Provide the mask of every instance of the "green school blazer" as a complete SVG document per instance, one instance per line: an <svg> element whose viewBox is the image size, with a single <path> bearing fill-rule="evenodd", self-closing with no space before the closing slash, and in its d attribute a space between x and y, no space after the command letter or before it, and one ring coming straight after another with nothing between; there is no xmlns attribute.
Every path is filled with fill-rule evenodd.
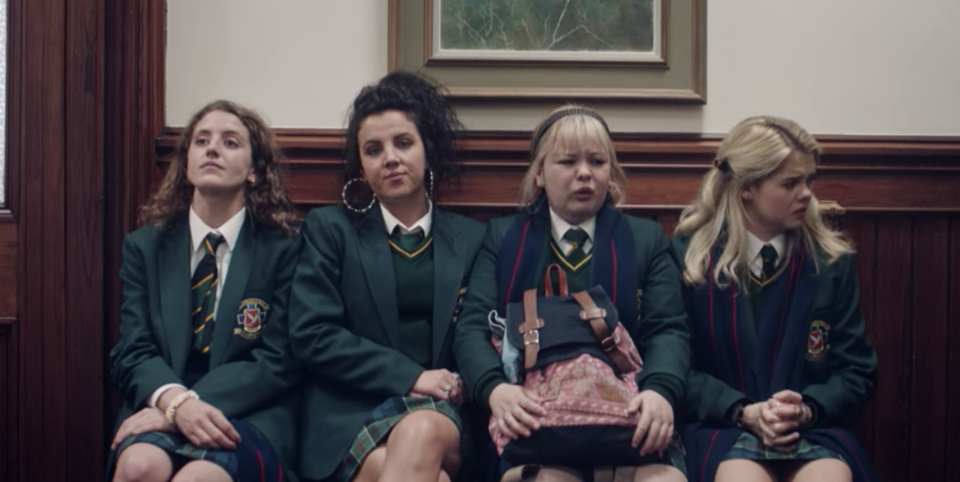
<svg viewBox="0 0 960 482"><path fill-rule="evenodd" d="M689 364L689 352L687 322L676 263L671 255L669 242L656 222L626 216L634 238L637 262L636 271L641 302L639 323L624 320L624 327L632 334L645 366L640 381L640 390L652 388L678 407L683 397L683 384L686 378ZM491 333L487 321L489 312L498 306L497 259L501 243L515 217L495 219L488 224L483 243L472 271L457 330L454 347L468 392L476 404L488 409L489 395L498 384L507 383L500 358L490 343ZM547 250L552 234L546 233L543 249ZM656 389L644 383L658 381ZM660 391L662 386L668 386L669 390ZM535 276L535 281L539 283L541 276Z"/></svg>
<svg viewBox="0 0 960 482"><path fill-rule="evenodd" d="M204 401L223 411L228 418L241 418L255 427L267 438L287 466L295 468L300 392L294 388L298 380L298 371L285 368L293 366L286 343L288 297L300 245L300 237L284 235L278 228L262 225L248 216L240 231L219 302L210 353L209 372L192 387ZM134 412L145 407L150 395L163 384L180 383L192 343L190 324L190 262L191 248L189 222L186 216L173 222L163 233L151 226L144 226L125 237L122 254L123 301L120 318L120 337L109 356L113 384L121 391L125 401L117 426ZM269 367L253 362L254 350L266 352L265 360L278 366ZM280 373L272 377L259 376L266 373ZM253 321L258 315L259 325Z"/></svg>
<svg viewBox="0 0 960 482"><path fill-rule="evenodd" d="M425 368L399 352L399 319L396 281L388 238L379 205L360 217L354 217L341 205L313 209L308 215L302 230L303 246L291 293L290 320L290 338L293 351L305 373L299 475L304 478L321 479L331 475L347 453L353 440L373 409L391 397L406 395ZM432 328L432 367L457 371L452 351L453 322L460 292L467 278L482 235L482 224L468 218L439 210L434 207L432 225L434 268L434 288Z"/></svg>
<svg viewBox="0 0 960 482"><path fill-rule="evenodd" d="M859 286L853 257L846 254L830 265L822 253L818 253L819 270L813 304L809 312L811 332L817 331L830 343L805 349L802 364L802 395L805 400L812 400L818 407L816 426L855 428L860 416L873 394L876 379L877 359L866 333L864 320L860 310ZM736 403L747 400L746 395L717 378L698 369L694 352L694 363L688 376L686 405L690 421L703 421L712 425L723 426L728 424L727 411ZM690 237L673 238L673 247L679 260L684 260ZM755 339L746 338L743 343L755 343ZM808 339L792 341L808 345ZM694 288L686 286L687 296ZM691 318L691 331L696 326ZM745 311L742 316L753 316Z"/></svg>

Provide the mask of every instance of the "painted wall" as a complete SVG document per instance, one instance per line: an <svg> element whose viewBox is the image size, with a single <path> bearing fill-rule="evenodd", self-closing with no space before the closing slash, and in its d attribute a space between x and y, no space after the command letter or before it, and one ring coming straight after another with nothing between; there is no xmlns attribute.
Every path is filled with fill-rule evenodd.
<svg viewBox="0 0 960 482"><path fill-rule="evenodd" d="M819 134L960 135L960 29L955 28L960 6L956 0L843 0L806 0L801 2L777 0L716 0L708 5L708 104L702 106L634 105L601 106L613 131L723 133L743 117L763 113L790 117ZM386 74L387 16L386 0L167 0L168 12L166 117L168 126L183 126L192 112L211 99L225 97L256 107L275 127L341 128L348 105L362 86ZM472 129L529 130L555 104L521 107L499 104L458 108L462 121Z"/></svg>

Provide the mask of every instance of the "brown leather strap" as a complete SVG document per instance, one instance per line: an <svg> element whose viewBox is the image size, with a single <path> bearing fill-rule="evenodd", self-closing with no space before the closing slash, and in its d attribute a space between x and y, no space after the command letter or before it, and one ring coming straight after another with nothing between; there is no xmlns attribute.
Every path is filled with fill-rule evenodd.
<svg viewBox="0 0 960 482"><path fill-rule="evenodd" d="M565 271L556 263L552 263L547 266L544 276L544 293L546 297L550 297L554 296L553 285L550 275L551 270L556 269L558 273L557 277L558 281L558 286L559 296L564 297L569 296L567 280Z"/></svg>
<svg viewBox="0 0 960 482"><path fill-rule="evenodd" d="M619 369L624 372L629 372L632 367L626 355L617 349L616 342L605 323L606 311L598 306L586 291L582 291L573 294L574 298L583 309L580 314L581 319L588 322L599 341L602 349Z"/></svg>
<svg viewBox="0 0 960 482"><path fill-rule="evenodd" d="M525 291L523 295L524 319L524 323L518 326L518 331L523 335L524 355L524 365L526 369L531 368L536 362L537 356L539 349L539 329L544 326L543 320L537 316L537 289L531 289Z"/></svg>

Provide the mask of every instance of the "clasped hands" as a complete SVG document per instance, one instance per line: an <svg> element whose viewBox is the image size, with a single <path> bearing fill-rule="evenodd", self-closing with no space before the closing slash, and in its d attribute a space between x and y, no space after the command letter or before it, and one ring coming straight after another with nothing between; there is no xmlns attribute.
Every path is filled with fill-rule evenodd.
<svg viewBox="0 0 960 482"><path fill-rule="evenodd" d="M751 404L744 407L743 414L743 426L760 440L766 446L782 452L791 452L796 450L800 434L798 428L809 426L812 422L813 413L800 394L790 390L784 390L775 394L768 400Z"/></svg>

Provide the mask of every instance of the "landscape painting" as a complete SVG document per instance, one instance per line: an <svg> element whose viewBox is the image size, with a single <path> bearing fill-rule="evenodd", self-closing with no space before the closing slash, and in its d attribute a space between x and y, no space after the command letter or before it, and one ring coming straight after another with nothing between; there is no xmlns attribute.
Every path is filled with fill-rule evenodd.
<svg viewBox="0 0 960 482"><path fill-rule="evenodd" d="M663 17L662 0L427 0L430 4L430 61L466 61L470 60L516 62L558 62L646 63L663 61Z"/></svg>

